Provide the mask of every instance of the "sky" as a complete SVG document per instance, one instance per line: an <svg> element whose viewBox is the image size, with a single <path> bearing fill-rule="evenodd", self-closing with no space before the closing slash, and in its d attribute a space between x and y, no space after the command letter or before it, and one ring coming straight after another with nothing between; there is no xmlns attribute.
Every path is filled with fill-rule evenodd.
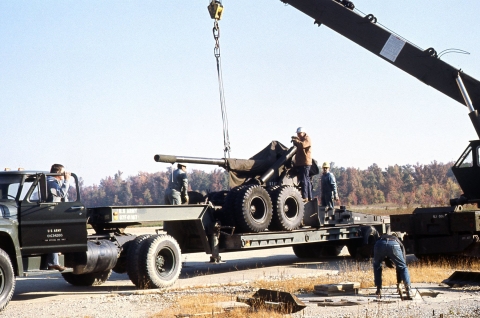
<svg viewBox="0 0 480 318"><path fill-rule="evenodd" d="M53 0L34 1L2 0L0 4L0 113L2 132L0 146L0 168L46 170L54 163L60 163L83 179L86 185L98 184L101 179L121 171L124 177L143 172L163 171L170 165L153 161L154 154L223 158L222 124L212 30L213 23L207 11L208 0L184 1L145 0L141 1ZM374 163L385 169L388 165L455 161L470 141L478 138L471 124L466 107L428 86L328 28L315 26L311 18L278 0L224 0L224 15L220 23L220 43L224 85L232 158L249 158L274 139L290 146L290 138L299 126L304 127L312 139L313 157L320 162L333 162L339 166L365 169ZM474 34L477 27L480 2L462 0L418 1L354 0L355 7L366 14L373 13L380 23L422 48L434 47L437 52L451 48L463 49L471 54L446 54L441 59L475 78L480 78L480 43ZM188 169L212 170L212 166L189 165Z"/></svg>

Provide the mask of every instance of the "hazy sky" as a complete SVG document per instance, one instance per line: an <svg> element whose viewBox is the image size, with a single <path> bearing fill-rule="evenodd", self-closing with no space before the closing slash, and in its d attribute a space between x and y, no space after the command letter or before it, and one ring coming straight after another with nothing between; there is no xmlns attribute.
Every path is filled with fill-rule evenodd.
<svg viewBox="0 0 480 318"><path fill-rule="evenodd" d="M127 176L143 171L152 172L165 169L169 164L154 163L153 156L157 153L204 157L223 157L222 125L212 35L212 22L206 8L210 1L97 1L36 1L2 0L0 6L0 114L2 131L0 163L2 167L48 170L52 163L61 163L81 177L90 185L120 170ZM219 27L226 101L233 158L248 158L275 139L287 145L298 126L304 126L312 138L314 157L319 161L333 161L339 166L365 168L375 162L380 166L456 160L471 139L478 139L467 115L467 108L414 78L324 26L315 27L311 18L278 0L224 0L225 12ZM480 43L476 35L480 2L461 0L424 1L356 0L355 5L361 12L374 14L379 22L422 48L434 47L437 51L453 48L469 51L471 55L447 54L441 59L476 78L480 79ZM208 167L190 165L191 169Z"/></svg>

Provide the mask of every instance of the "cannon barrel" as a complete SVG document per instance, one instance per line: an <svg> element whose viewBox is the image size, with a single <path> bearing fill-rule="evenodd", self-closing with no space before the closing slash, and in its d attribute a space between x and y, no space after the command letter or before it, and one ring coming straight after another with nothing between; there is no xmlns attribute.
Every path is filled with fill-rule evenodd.
<svg viewBox="0 0 480 318"><path fill-rule="evenodd" d="M182 156L168 155L156 154L153 159L157 162L172 163L183 163L198 164L217 165L224 168L226 167L226 160L222 158L210 158L190 157Z"/></svg>
<svg viewBox="0 0 480 318"><path fill-rule="evenodd" d="M265 184L273 175L275 171L279 169L287 160L293 157L297 150L297 146L292 146L288 151L288 152L283 155L275 162L273 166L264 173L259 179L259 180L261 184Z"/></svg>

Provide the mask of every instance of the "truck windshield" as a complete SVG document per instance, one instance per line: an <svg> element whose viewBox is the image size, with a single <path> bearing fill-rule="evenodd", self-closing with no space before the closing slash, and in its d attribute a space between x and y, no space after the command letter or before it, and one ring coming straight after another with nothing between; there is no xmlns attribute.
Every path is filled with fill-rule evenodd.
<svg viewBox="0 0 480 318"><path fill-rule="evenodd" d="M15 200L17 196L22 179L23 175L0 175L0 200L5 201L11 200ZM20 196L20 200L23 199L30 188L33 182L27 179L23 186L21 195ZM29 199L33 201L38 201L39 195L38 191L34 191Z"/></svg>

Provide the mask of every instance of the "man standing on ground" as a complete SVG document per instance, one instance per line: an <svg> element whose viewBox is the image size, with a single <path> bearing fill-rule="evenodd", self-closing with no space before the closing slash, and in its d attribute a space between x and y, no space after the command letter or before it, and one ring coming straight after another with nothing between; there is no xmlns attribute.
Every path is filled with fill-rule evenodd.
<svg viewBox="0 0 480 318"><path fill-rule="evenodd" d="M71 172L66 172L64 166L60 164L54 164L51 166L50 173L62 174L61 175L51 176L47 176L47 202L60 202L68 200L69 180L71 176ZM64 271L66 267L59 265L59 260L58 253L52 253L47 255L47 264L49 270L55 270Z"/></svg>
<svg viewBox="0 0 480 318"><path fill-rule="evenodd" d="M334 200L337 201L339 200L335 176L329 170L331 165L327 162L323 162L322 169L323 170L321 178L321 205L326 207L326 210L334 210Z"/></svg>
<svg viewBox="0 0 480 318"><path fill-rule="evenodd" d="M299 127L297 130L297 136L292 136L292 142L297 148L295 159L295 166L297 166L299 171L298 175L301 187L301 191L303 200L305 202L311 201L313 197L312 192L312 186L310 180L310 169L312 164L311 147L311 139L306 133L303 127Z"/></svg>
<svg viewBox="0 0 480 318"><path fill-rule="evenodd" d="M399 284L403 281L405 286L406 298L411 298L411 288L410 277L406 261L406 253L403 245L399 238L393 235L383 234L375 244L374 249L373 265L374 275L374 283L377 288L376 295L381 296L382 280L382 265L383 261L389 262L393 262L395 265L397 277L397 288L399 288Z"/></svg>
<svg viewBox="0 0 480 318"><path fill-rule="evenodd" d="M179 205L183 203L188 204L189 197L187 193L188 189L188 181L186 171L186 165L181 163L177 164L177 170L173 171L171 179L168 187L165 192L165 204L170 205Z"/></svg>

